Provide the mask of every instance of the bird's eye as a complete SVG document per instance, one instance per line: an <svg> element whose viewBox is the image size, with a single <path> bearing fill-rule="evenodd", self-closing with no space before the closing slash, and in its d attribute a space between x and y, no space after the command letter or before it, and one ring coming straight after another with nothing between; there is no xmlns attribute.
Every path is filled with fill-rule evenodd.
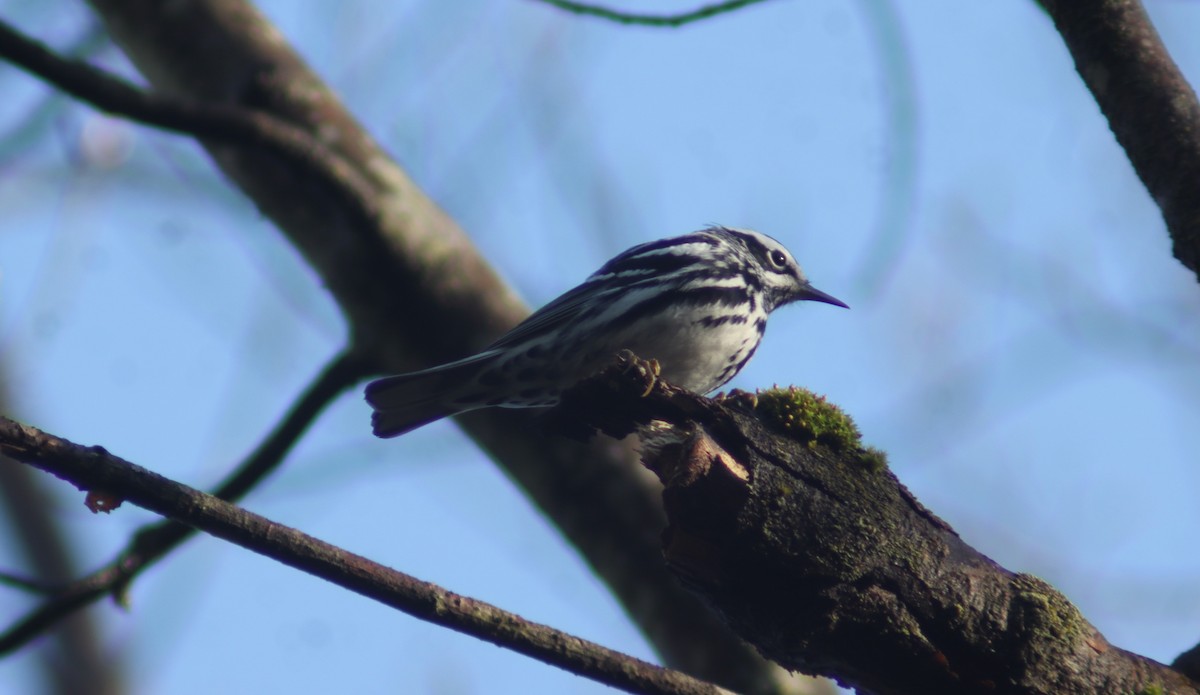
<svg viewBox="0 0 1200 695"><path fill-rule="evenodd" d="M776 249L771 251L770 250L768 257L773 266L778 269L783 269L787 267L787 257L783 251Z"/></svg>

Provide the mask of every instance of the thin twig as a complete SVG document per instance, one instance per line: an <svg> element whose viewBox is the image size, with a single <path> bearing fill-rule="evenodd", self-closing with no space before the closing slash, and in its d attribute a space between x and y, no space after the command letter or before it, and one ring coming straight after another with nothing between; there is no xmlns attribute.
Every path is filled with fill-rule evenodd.
<svg viewBox="0 0 1200 695"><path fill-rule="evenodd" d="M199 135L220 166L290 238L311 263L347 315L357 344L397 371L486 343L528 313L468 242L464 234L385 154L247 0L191 3L165 12L160 2L93 2L136 62L160 86L174 94L200 95L199 100L150 99L151 116L161 102L169 115L184 107L217 99L261 106L283 120L265 120L256 140L255 122L229 124L183 108L184 120L170 125L148 118L147 124ZM776 691L787 677L756 654L666 571L655 535L645 531L662 520L660 491L633 468L634 458L624 447L593 447L583 452L571 443L548 441L525 429L513 431L511 413L464 418L464 428L496 459L585 556L667 661L744 691ZM93 95L93 75L104 73L82 64L72 94L116 115L139 120L138 98L113 104ZM102 573L91 578L100 593L89 596L87 582L75 585L82 593L68 611L111 593L113 580ZM281 144L272 139L271 125L301 125L300 136ZM0 31L0 60L12 55L9 37ZM437 331L403 331L395 326L437 326ZM234 121L258 111L242 111L228 102ZM296 183L317 196L297 196ZM326 141L339 157L324 156ZM225 60L227 50L247 60ZM244 70L248 60L257 66L251 75ZM107 570L120 573L120 560ZM450 271L430 274L429 266ZM306 160L305 145L314 147Z"/></svg>
<svg viewBox="0 0 1200 695"><path fill-rule="evenodd" d="M26 151L55 121L55 116L67 101L64 96L56 92L48 92L29 107L27 115L17 120L0 135L0 157L6 158L17 152ZM101 24L98 21L70 46L64 49L65 54L76 59L87 58L99 52L103 48L111 45Z"/></svg>
<svg viewBox="0 0 1200 695"><path fill-rule="evenodd" d="M53 474L85 490L97 490L132 503L318 577L426 621L467 634L628 692L672 694L718 694L726 691L682 673L656 666L523 618L486 603L457 594L389 568L252 513L220 499L168 479L108 453L103 448L82 446L0 417L0 452Z"/></svg>
<svg viewBox="0 0 1200 695"><path fill-rule="evenodd" d="M27 592L42 595L54 593L58 586L48 582L38 580L20 576L6 571L0 571L0 584L21 589Z"/></svg>
<svg viewBox="0 0 1200 695"><path fill-rule="evenodd" d="M63 58L0 19L0 57L78 99L104 112L164 130L209 140L265 149L304 171L337 184L329 187L350 212L369 224L377 219L379 212L373 188L363 175L342 156L305 130L267 112L234 105L173 98L143 90L115 75L81 61Z"/></svg>
<svg viewBox="0 0 1200 695"><path fill-rule="evenodd" d="M130 542L117 558L94 573L61 587L44 603L0 635L0 655L11 653L43 633L67 615L110 594L121 602L130 582L143 570L171 551L194 533L194 528L178 523L165 521L145 526L136 532ZM215 491L215 496L225 500L237 500L279 466L287 453L324 407L345 389L367 375L367 369L351 351L336 356L316 378L275 429L263 442ZM0 450L9 450L12 446L0 443ZM12 457L22 461L21 456L14 453Z"/></svg>
<svg viewBox="0 0 1200 695"><path fill-rule="evenodd" d="M656 15L626 12L588 3L575 2L571 0L540 0L540 1L571 13L596 17L621 24L673 28L725 14L766 0L731 0L703 6L692 11L670 15Z"/></svg>

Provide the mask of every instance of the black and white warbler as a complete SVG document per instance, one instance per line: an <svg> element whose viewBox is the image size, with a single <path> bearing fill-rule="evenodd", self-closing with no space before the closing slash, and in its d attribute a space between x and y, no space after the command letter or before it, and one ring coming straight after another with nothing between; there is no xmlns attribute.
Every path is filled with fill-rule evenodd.
<svg viewBox="0 0 1200 695"><path fill-rule="evenodd" d="M659 363L663 380L701 394L712 392L737 374L753 355L763 335L770 311L798 300L812 300L849 308L843 302L812 287L784 245L755 231L713 226L692 234L641 244L616 256L578 286L550 302L476 355L424 370L380 379L368 385L365 398L374 409L372 423L376 436L391 438L443 417L485 407L545 407L557 404L559 392L607 366L622 349Z"/></svg>

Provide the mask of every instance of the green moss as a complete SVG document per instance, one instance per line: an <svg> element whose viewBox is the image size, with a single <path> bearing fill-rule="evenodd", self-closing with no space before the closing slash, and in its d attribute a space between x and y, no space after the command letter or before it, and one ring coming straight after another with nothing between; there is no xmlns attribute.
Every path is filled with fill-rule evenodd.
<svg viewBox="0 0 1200 695"><path fill-rule="evenodd" d="M860 460L866 468L872 472L879 472L887 469L888 465L886 453L879 449L868 446L863 449L860 455Z"/></svg>
<svg viewBox="0 0 1200 695"><path fill-rule="evenodd" d="M805 389L794 387L759 390L754 397L754 406L762 421L772 429L812 448L823 445L837 452L853 452L858 454L858 460L868 471L877 472L887 468L886 455L877 449L862 446L861 434L851 417L824 397Z"/></svg>
<svg viewBox="0 0 1200 695"><path fill-rule="evenodd" d="M786 389L776 388L757 393L757 412L770 427L798 441L813 446L819 443L838 450L844 450L858 446L861 436L852 420L837 407L824 398L802 388L792 387Z"/></svg>
<svg viewBox="0 0 1200 695"><path fill-rule="evenodd" d="M1137 695L1165 695L1166 691L1162 684L1150 684L1143 687L1138 691Z"/></svg>
<svg viewBox="0 0 1200 695"><path fill-rule="evenodd" d="M1014 605L1027 619L1025 625L1037 639L1068 644L1080 638L1084 632L1084 620L1078 609L1048 583L1034 576L1022 573L1015 576L1013 581L1014 595Z"/></svg>

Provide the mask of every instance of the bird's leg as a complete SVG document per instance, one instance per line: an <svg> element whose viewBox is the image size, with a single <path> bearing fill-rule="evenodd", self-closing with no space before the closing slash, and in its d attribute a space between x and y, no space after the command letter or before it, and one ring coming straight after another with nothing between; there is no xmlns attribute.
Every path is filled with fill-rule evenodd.
<svg viewBox="0 0 1200 695"><path fill-rule="evenodd" d="M748 406L752 410L757 407L758 397L757 393L748 392L741 389L734 388L727 393L720 393L713 399L720 402L732 401L736 403Z"/></svg>
<svg viewBox="0 0 1200 695"><path fill-rule="evenodd" d="M639 377L645 381L645 387L641 397L645 398L651 393L661 373L661 365L656 359L644 360L640 358L630 350L624 349L618 353L618 363L622 365L624 375L635 369Z"/></svg>

